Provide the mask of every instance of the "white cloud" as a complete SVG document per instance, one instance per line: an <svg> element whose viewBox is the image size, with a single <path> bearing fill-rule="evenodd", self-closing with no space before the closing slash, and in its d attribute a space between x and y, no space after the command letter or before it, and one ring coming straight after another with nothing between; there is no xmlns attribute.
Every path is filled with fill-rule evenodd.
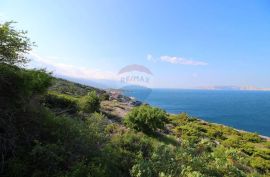
<svg viewBox="0 0 270 177"><path fill-rule="evenodd" d="M39 67L44 67L53 72L54 75L61 75L75 78L86 79L100 79L113 80L117 80L117 76L113 72L109 71L102 71L97 69L93 69L79 66L76 66L68 64L60 63L53 61L54 58L54 60L58 58L59 59L58 57L42 57L36 53L34 52L30 52L29 54L31 58L35 63Z"/></svg>
<svg viewBox="0 0 270 177"><path fill-rule="evenodd" d="M154 58L153 55L149 54L146 57L147 60L150 61L155 62L160 61L167 62L172 64L189 65L197 65L197 66L199 65L204 66L209 64L207 63L202 61L198 61L187 59L182 57L170 56L161 56L158 58Z"/></svg>
<svg viewBox="0 0 270 177"><path fill-rule="evenodd" d="M160 59L161 61L166 62L173 64L188 65L207 65L209 64L205 62L192 60L180 57L170 56L161 56Z"/></svg>

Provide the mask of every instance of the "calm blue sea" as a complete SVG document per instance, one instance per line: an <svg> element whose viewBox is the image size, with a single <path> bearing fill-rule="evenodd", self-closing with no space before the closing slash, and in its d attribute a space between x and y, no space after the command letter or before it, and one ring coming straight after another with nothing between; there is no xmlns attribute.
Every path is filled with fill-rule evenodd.
<svg viewBox="0 0 270 177"><path fill-rule="evenodd" d="M164 109L170 113L177 113L186 112L191 115L195 116L207 121L227 125L239 129L258 133L266 136L270 136L270 92L250 91L217 91L195 90L162 89L145 90L141 89L137 89L124 93L128 96L132 96L139 100L146 102L150 104Z"/></svg>

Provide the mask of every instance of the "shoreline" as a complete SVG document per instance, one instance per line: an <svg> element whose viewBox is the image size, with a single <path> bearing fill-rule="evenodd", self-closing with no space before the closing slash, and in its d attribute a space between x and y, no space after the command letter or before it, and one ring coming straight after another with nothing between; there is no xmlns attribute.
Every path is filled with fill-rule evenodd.
<svg viewBox="0 0 270 177"><path fill-rule="evenodd" d="M146 102L145 102L138 100L134 97L127 96L122 94L119 94L119 91L117 97L113 96L112 99L115 99L121 102L127 103L127 104L131 107L129 108L138 106L143 105L143 104L152 106L152 105ZM210 124L214 124L228 127L239 132L247 133L251 133L256 134L260 137L266 140L266 141L270 141L270 136L268 136L253 132L239 129L236 128L231 126L218 123L212 122L207 121L202 118L197 117L193 117L195 118L202 122L204 122ZM108 91L106 92L109 93L110 97L116 92L112 92ZM172 113L170 113L165 110L168 114L172 115L176 115L178 114ZM158 108L163 109L163 108L158 107ZM135 103L137 104L134 104Z"/></svg>
<svg viewBox="0 0 270 177"><path fill-rule="evenodd" d="M239 129L236 128L231 126L218 123L212 122L207 121L202 118L196 117L195 118L202 122L204 122L210 124L214 124L228 127L233 129L241 133L251 133L256 134L260 137L266 140L266 141L270 141L270 136L263 135L258 133L253 132ZM136 99L136 98L134 99L134 97L131 97L123 95L125 97L127 97L132 100L135 100L141 102L142 104L146 104L151 106L153 106L148 103L137 100ZM165 110L168 114L172 115L176 115L178 114L171 113L170 113ZM161 109L163 108L157 107ZM186 113L188 114L187 111ZM181 113L177 113L179 114Z"/></svg>
<svg viewBox="0 0 270 177"><path fill-rule="evenodd" d="M270 141L270 136L263 135L253 132L248 131L235 128L231 126L226 125L218 123L212 122L207 121L201 118L195 117L193 118L195 118L201 122L210 124L214 124L216 125L228 127L232 129L241 133L251 133L256 134L267 141ZM168 113L168 114L173 115L178 115L173 113ZM181 113L185 113L189 114L187 112L183 112Z"/></svg>
<svg viewBox="0 0 270 177"><path fill-rule="evenodd" d="M211 122L206 121L200 118L197 119L200 120L200 121L212 124L214 124L227 127L232 128L232 129L237 131L241 133L251 133L256 134L267 141L270 141L270 137L268 136L263 135L248 131L244 130L242 130L235 128L234 127L222 124Z"/></svg>

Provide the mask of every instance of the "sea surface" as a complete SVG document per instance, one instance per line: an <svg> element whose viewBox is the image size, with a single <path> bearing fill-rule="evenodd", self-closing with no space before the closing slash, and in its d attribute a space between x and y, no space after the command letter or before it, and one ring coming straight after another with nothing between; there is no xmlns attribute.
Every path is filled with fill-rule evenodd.
<svg viewBox="0 0 270 177"><path fill-rule="evenodd" d="M134 97L138 100L148 103L153 106L160 107L170 113L176 113L186 112L191 115L210 122L224 124L238 129L257 133L266 136L270 136L270 92L258 91L238 91L232 90L228 91L212 90L191 90L169 89L134 89L124 93L125 95Z"/></svg>

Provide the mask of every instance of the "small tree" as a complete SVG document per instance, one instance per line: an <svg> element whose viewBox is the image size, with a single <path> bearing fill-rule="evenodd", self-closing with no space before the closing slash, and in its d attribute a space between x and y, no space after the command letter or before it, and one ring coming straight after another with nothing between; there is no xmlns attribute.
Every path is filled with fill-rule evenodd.
<svg viewBox="0 0 270 177"><path fill-rule="evenodd" d="M32 46L34 45L26 35L27 31L23 31L15 30L13 26L11 25L15 22L10 21L12 22L8 22L1 24L0 25L0 63L4 63L12 65L15 65L24 64L28 62L28 60L25 54L26 54L30 51Z"/></svg>
<svg viewBox="0 0 270 177"><path fill-rule="evenodd" d="M143 106L133 108L132 111L128 113L124 120L127 126L136 130L141 131L148 133L152 133L158 129L163 129L167 120L167 117L166 112L161 109L152 107L147 105L141 105Z"/></svg>
<svg viewBox="0 0 270 177"><path fill-rule="evenodd" d="M79 105L82 111L83 111L87 113L92 113L98 111L99 111L100 107L100 102L99 98L96 93L95 91L93 91L89 92L86 96L82 97L79 101Z"/></svg>

